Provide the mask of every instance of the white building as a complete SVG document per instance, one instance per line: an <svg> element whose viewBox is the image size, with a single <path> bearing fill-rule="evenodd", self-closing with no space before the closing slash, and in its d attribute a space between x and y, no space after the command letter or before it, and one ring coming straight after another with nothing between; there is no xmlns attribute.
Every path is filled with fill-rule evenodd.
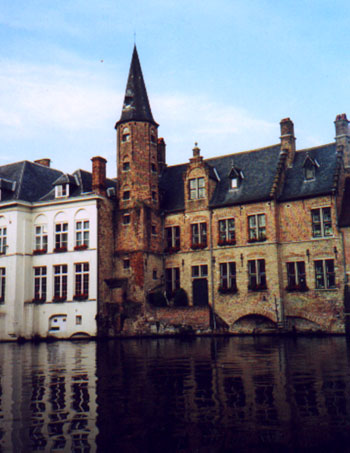
<svg viewBox="0 0 350 453"><path fill-rule="evenodd" d="M38 337L71 338L75 336L96 336L97 292L97 234L98 230L97 205L100 196L92 191L92 174L79 169L71 176L50 168L50 161L45 159L34 163L26 161L0 166L0 340L28 339Z"/></svg>

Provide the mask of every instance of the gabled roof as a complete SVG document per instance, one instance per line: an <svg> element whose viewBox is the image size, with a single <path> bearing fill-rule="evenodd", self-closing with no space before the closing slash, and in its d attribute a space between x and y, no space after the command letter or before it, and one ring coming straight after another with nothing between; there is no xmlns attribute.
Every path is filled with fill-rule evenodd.
<svg viewBox="0 0 350 453"><path fill-rule="evenodd" d="M144 81L136 46L134 48L131 62L122 111L120 120L116 123L116 127L123 122L130 121L147 121L157 125L154 120L152 114Z"/></svg>
<svg viewBox="0 0 350 453"><path fill-rule="evenodd" d="M279 144L268 147L209 159L203 161L216 171L219 177L210 204L212 208L269 200L273 198L272 189L279 169L281 158L281 148ZM296 152L292 168L287 168L278 200L282 201L331 194L335 189L335 184L338 162L335 143L325 145ZM185 205L184 200L184 181L183 177L186 171L187 164L166 167L161 176L160 183L162 198L161 206L164 211L169 212L183 210ZM305 181L304 163L307 158L316 164L316 178L311 181ZM244 176L238 188L232 190L231 185L233 158L235 172L242 172Z"/></svg>

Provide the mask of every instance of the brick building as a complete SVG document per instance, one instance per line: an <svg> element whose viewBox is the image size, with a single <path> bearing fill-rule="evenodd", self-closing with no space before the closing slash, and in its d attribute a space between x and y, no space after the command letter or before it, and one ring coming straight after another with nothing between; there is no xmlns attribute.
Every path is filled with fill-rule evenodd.
<svg viewBox="0 0 350 453"><path fill-rule="evenodd" d="M99 229L108 228L108 222L113 222L113 235L100 236L100 257L105 257L109 248L114 250L113 256L100 263L100 300L99 317L101 334L164 333L188 329L207 331L212 327L230 332L274 332L279 330L345 332L348 297L347 283L350 270L350 216L349 212L350 188L350 132L346 115L338 115L335 121L336 142L308 149L296 150L293 122L288 118L281 120L280 143L267 147L204 160L196 143L188 163L172 166L166 165L164 140L157 135L158 125L153 118L137 52L134 48L121 116L115 127L117 132L117 160L118 170L116 203L110 201Z"/></svg>

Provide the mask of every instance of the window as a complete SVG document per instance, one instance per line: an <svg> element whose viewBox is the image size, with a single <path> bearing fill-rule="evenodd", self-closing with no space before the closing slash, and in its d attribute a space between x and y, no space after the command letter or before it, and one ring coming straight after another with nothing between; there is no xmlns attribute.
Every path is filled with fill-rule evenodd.
<svg viewBox="0 0 350 453"><path fill-rule="evenodd" d="M68 238L68 223L58 223L56 224L55 225L55 247L54 251L57 252L62 252L67 250Z"/></svg>
<svg viewBox="0 0 350 453"><path fill-rule="evenodd" d="M59 185L55 186L55 196L56 198L60 198L64 197L69 196L69 184L61 184L63 185Z"/></svg>
<svg viewBox="0 0 350 453"><path fill-rule="evenodd" d="M306 283L305 264L302 260L298 262L290 262L286 263L287 265L287 274L288 284L286 289L289 291L305 291L308 289Z"/></svg>
<svg viewBox="0 0 350 453"><path fill-rule="evenodd" d="M46 253L47 251L48 240L47 231L47 226L45 225L36 225L35 228L35 244L34 253Z"/></svg>
<svg viewBox="0 0 350 453"><path fill-rule="evenodd" d="M158 235L157 234L157 230L155 225L152 225L151 228L151 234L154 236Z"/></svg>
<svg viewBox="0 0 350 453"><path fill-rule="evenodd" d="M230 262L226 263L220 263L220 281L219 292L224 293L235 292L237 291L236 280L236 266L235 262Z"/></svg>
<svg viewBox="0 0 350 453"><path fill-rule="evenodd" d="M326 260L317 260L314 262L315 270L315 283L316 289L330 289L335 288L335 278L334 259L328 259Z"/></svg>
<svg viewBox="0 0 350 453"><path fill-rule="evenodd" d="M189 188L190 198L191 200L200 199L205 197L205 181L203 177L199 178L191 179L189 181Z"/></svg>
<svg viewBox="0 0 350 453"><path fill-rule="evenodd" d="M39 267L35 267L34 270L34 301L42 301L42 302L46 301L47 293L47 271L46 266L43 266Z"/></svg>
<svg viewBox="0 0 350 453"><path fill-rule="evenodd" d="M0 303L2 303L5 301L5 297L6 279L6 268L0 268Z"/></svg>
<svg viewBox="0 0 350 453"><path fill-rule="evenodd" d="M126 191L124 191L123 194L123 200L126 201L124 200L129 200L130 198L130 191L128 190Z"/></svg>
<svg viewBox="0 0 350 453"><path fill-rule="evenodd" d="M218 245L231 245L236 243L235 240L235 220L232 218L229 219L219 220L219 238Z"/></svg>
<svg viewBox="0 0 350 453"><path fill-rule="evenodd" d="M332 229L331 210L329 206L324 208L320 208L311 210L312 220L312 233L313 237L320 237L331 236L333 233Z"/></svg>
<svg viewBox="0 0 350 453"><path fill-rule="evenodd" d="M54 268L54 301L65 301L67 298L67 266L68 265L65 264L61 265L55 265Z"/></svg>
<svg viewBox="0 0 350 453"><path fill-rule="evenodd" d="M89 221L87 220L80 220L76 222L76 243L75 248L76 250L88 248L89 246Z"/></svg>
<svg viewBox="0 0 350 453"><path fill-rule="evenodd" d="M208 276L208 266L206 265L195 265L197 266L192 266L192 278L203 278Z"/></svg>
<svg viewBox="0 0 350 453"><path fill-rule="evenodd" d="M0 254L4 254L6 253L7 243L7 228L5 227L0 227Z"/></svg>
<svg viewBox="0 0 350 453"><path fill-rule="evenodd" d="M174 227L169 227L165 228L166 238L166 252L172 253L177 252L180 248L180 227L178 226L172 226Z"/></svg>
<svg viewBox="0 0 350 453"><path fill-rule="evenodd" d="M248 216L248 233L249 237L248 241L250 242L265 241L266 239L266 225L265 214L260 214L256 215Z"/></svg>
<svg viewBox="0 0 350 453"><path fill-rule="evenodd" d="M75 317L76 321L75 324L77 325L81 325L82 323L82 316L80 315L76 315L76 319Z"/></svg>
<svg viewBox="0 0 350 453"><path fill-rule="evenodd" d="M171 299L176 291L176 290L180 288L180 270L177 266L176 268L170 268L166 269L165 274L166 294L168 299Z"/></svg>
<svg viewBox="0 0 350 453"><path fill-rule="evenodd" d="M152 144L156 144L156 139L154 134L152 132L151 137L151 142Z"/></svg>
<svg viewBox="0 0 350 453"><path fill-rule="evenodd" d="M123 162L123 165L122 170L125 171L125 172L130 170L130 162Z"/></svg>
<svg viewBox="0 0 350 453"><path fill-rule="evenodd" d="M151 197L152 195L152 201L157 201L157 195L155 191L152 191Z"/></svg>
<svg viewBox="0 0 350 453"><path fill-rule="evenodd" d="M123 143L131 141L130 140L130 131L128 127L126 127L123 129L122 136L122 141Z"/></svg>
<svg viewBox="0 0 350 453"><path fill-rule="evenodd" d="M124 259L123 262L123 267L126 271L127 270L130 268L130 260L128 259Z"/></svg>
<svg viewBox="0 0 350 453"><path fill-rule="evenodd" d="M232 177L231 182L231 189L235 189L238 188L238 178L236 177Z"/></svg>
<svg viewBox="0 0 350 453"><path fill-rule="evenodd" d="M89 263L75 263L75 290L74 299L83 300L87 299L89 295Z"/></svg>
<svg viewBox="0 0 350 453"><path fill-rule="evenodd" d="M259 259L257 260L248 260L248 276L249 282L248 289L254 291L264 290L267 289L266 281L265 264L265 259Z"/></svg>
<svg viewBox="0 0 350 453"><path fill-rule="evenodd" d="M123 217L123 225L129 225L130 223L130 214L124 214Z"/></svg>
<svg viewBox="0 0 350 453"><path fill-rule="evenodd" d="M305 180L307 180L307 181L315 179L315 167L312 165L306 165L304 169Z"/></svg>
<svg viewBox="0 0 350 453"><path fill-rule="evenodd" d="M157 280L157 271L158 270L154 269L153 270L152 276L153 280Z"/></svg>
<svg viewBox="0 0 350 453"><path fill-rule="evenodd" d="M207 224L205 223L197 223L195 224L191 224L192 241L191 245L192 249L205 248L207 245Z"/></svg>
<svg viewBox="0 0 350 453"><path fill-rule="evenodd" d="M151 172L153 173L157 173L157 169L155 164L153 162L151 165Z"/></svg>

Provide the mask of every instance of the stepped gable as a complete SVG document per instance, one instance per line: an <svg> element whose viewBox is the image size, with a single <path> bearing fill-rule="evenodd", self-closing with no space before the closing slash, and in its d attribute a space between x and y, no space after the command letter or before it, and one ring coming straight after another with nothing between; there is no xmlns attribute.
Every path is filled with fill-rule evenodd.
<svg viewBox="0 0 350 453"><path fill-rule="evenodd" d="M337 163L336 144L333 143L317 147L296 151L292 167L287 169L284 186L278 201L287 201L296 199L312 197L330 194L334 189L334 177L337 170ZM307 156L318 163L318 167L315 173L315 178L306 182L303 165Z"/></svg>

